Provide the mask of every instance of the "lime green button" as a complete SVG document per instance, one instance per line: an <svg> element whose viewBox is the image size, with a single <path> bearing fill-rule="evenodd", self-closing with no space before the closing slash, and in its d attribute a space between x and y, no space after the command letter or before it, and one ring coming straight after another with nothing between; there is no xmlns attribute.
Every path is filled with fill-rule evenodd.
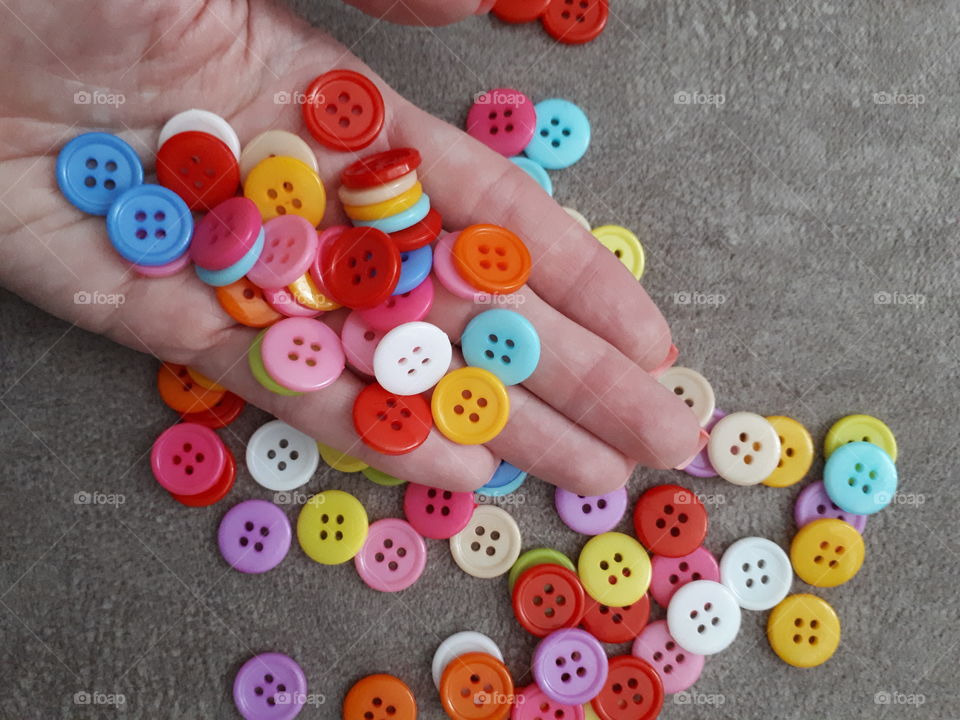
<svg viewBox="0 0 960 720"><path fill-rule="evenodd" d="M334 565L345 563L354 557L362 547L368 533L368 518L364 506L353 496L340 490L328 490L312 496L301 510L297 524L297 538L304 552L312 559L321 564Z"/></svg>
<svg viewBox="0 0 960 720"><path fill-rule="evenodd" d="M352 473L361 471L369 467L368 464L361 460L318 442L318 446L321 458L332 468L347 473Z"/></svg>
<svg viewBox="0 0 960 720"><path fill-rule="evenodd" d="M635 234L622 226L612 225L605 225L594 228L591 232L594 236L617 257L638 280L642 277L645 266L645 252L639 240Z"/></svg>
<svg viewBox="0 0 960 720"><path fill-rule="evenodd" d="M824 457L829 457L835 449L844 444L852 442L868 442L878 446L885 451L895 463L897 456L897 444L894 435L889 427L882 421L872 416L861 414L857 414L844 417L835 423L829 430L824 441Z"/></svg>
<svg viewBox="0 0 960 720"><path fill-rule="evenodd" d="M523 572L532 567L542 564L554 564L562 566L573 572L577 572L575 566L567 556L555 549L544 547L529 550L520 555L511 568L508 575L508 582L511 592L516 581Z"/></svg>
<svg viewBox="0 0 960 720"><path fill-rule="evenodd" d="M389 487L401 485L406 482L374 468L368 466L360 472L370 481L382 486Z"/></svg>
<svg viewBox="0 0 960 720"><path fill-rule="evenodd" d="M299 396L301 393L290 390L277 383L267 372L264 366L261 353L261 342L266 329L264 329L258 334L248 350L248 363L252 374L257 381L265 388L274 393L285 396Z"/></svg>

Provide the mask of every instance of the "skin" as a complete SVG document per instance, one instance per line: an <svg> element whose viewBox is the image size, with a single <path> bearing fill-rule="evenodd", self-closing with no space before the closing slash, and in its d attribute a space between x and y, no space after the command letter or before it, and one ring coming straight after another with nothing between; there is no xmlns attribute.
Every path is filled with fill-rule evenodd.
<svg viewBox="0 0 960 720"><path fill-rule="evenodd" d="M22 297L71 323L167 361L187 364L315 438L397 476L456 490L474 489L486 483L501 457L552 483L583 494L601 494L624 484L637 462L659 469L684 464L705 441L690 410L648 373L662 364L671 349L670 329L650 298L620 263L513 164L455 128L409 104L341 45L280 6L261 0L153 0L149 3L102 0L57 5L16 0L0 8L0 58L7 69L0 91L0 283ZM326 149L312 140L297 109L273 102L274 93L304 89L316 75L336 67L359 71L379 85L387 109L384 131L362 154L409 145L422 153L421 180L449 230L480 222L509 227L526 241L535 263L521 309L542 335L541 366L523 386L510 387L511 419L505 431L486 446L457 446L434 430L425 444L408 455L387 457L370 450L356 437L351 420L352 401L368 381L348 372L325 390L296 398L278 397L261 388L248 372L244 355L256 331L235 324L191 270L161 280L136 277L109 244L103 218L84 215L63 199L55 184L56 152L72 137L95 128L116 133L132 145L151 173L159 129L168 118L188 107L210 108L228 120L244 142L269 127L289 130L308 140L317 155L329 199L323 226L346 222L335 196L339 171L358 156ZM473 0L351 0L365 11L400 23L446 24L489 9L489 3ZM478 308L438 288L436 304L428 318L455 339ZM74 104L74 93L84 89L123 94L120 106ZM124 294L121 306L74 304L77 291ZM343 322L342 311L323 316L337 330Z"/></svg>

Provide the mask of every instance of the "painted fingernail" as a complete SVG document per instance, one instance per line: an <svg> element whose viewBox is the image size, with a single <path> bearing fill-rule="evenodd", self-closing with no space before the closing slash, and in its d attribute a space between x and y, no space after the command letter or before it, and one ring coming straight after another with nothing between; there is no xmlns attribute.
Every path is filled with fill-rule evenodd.
<svg viewBox="0 0 960 720"><path fill-rule="evenodd" d="M699 438L697 450L695 452L690 458L680 465L673 469L682 470L690 464L705 447L709 439L709 434L704 430L700 428L699 434Z"/></svg>
<svg viewBox="0 0 960 720"><path fill-rule="evenodd" d="M477 15L481 15L489 13L497 0L482 0L478 8L475 13Z"/></svg>
<svg viewBox="0 0 960 720"><path fill-rule="evenodd" d="M656 378L668 369L673 366L679 356L679 349L673 344L671 344L666 357L660 366L650 371L650 375Z"/></svg>

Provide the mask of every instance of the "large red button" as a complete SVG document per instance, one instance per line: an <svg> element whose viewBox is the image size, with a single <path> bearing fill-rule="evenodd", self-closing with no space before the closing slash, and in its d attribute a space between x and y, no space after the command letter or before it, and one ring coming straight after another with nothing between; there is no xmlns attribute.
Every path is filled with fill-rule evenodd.
<svg viewBox="0 0 960 720"><path fill-rule="evenodd" d="M552 0L540 19L547 33L560 42L567 44L581 44L594 40L604 29L609 15L608 0Z"/></svg>
<svg viewBox="0 0 960 720"><path fill-rule="evenodd" d="M621 655L609 659L609 670L606 682L599 695L591 701L592 708L602 720L652 720L658 716L664 702L664 692L662 682L656 671L645 661L631 655Z"/></svg>
<svg viewBox="0 0 960 720"><path fill-rule="evenodd" d="M418 168L421 163L421 156L417 150L410 148L398 148L381 152L359 159L341 171L340 179L342 184L350 188L360 189L378 186L400 177Z"/></svg>
<svg viewBox="0 0 960 720"><path fill-rule="evenodd" d="M586 608L586 598L585 593L577 575L568 569L556 564L540 564L532 567L522 573L515 583L512 593L512 604L516 618L525 629L539 637L543 637L558 629L575 627L580 621Z"/></svg>
<svg viewBox="0 0 960 720"><path fill-rule="evenodd" d="M386 301L395 290L401 270L401 260L399 252L389 236L377 229L364 227L346 229L323 249L322 268L323 283L335 301L342 305L356 309L372 308Z"/></svg>
<svg viewBox="0 0 960 720"><path fill-rule="evenodd" d="M532 21L542 16L551 0L497 0L492 9L492 14L502 21L510 23L524 23Z"/></svg>
<svg viewBox="0 0 960 720"><path fill-rule="evenodd" d="M236 157L227 145L217 137L204 132L188 131L171 136L158 150L156 158L156 171L158 183L179 195L191 210L208 210L234 196L240 184L239 166Z"/></svg>
<svg viewBox="0 0 960 720"><path fill-rule="evenodd" d="M389 234L399 252L407 252L418 249L434 241L442 231L442 220L440 214L431 207L424 219L405 229Z"/></svg>
<svg viewBox="0 0 960 720"><path fill-rule="evenodd" d="M242 411L246 404L245 400L230 391L226 391L221 398L208 409L190 413L181 414L181 420L185 422L191 422L215 429L225 427L234 421Z"/></svg>
<svg viewBox="0 0 960 720"><path fill-rule="evenodd" d="M678 485L668 484L652 487L638 499L634 513L634 526L637 537L651 553L672 557L679 557L690 553L702 544L707 532L708 520L706 509L694 493Z"/></svg>
<svg viewBox="0 0 960 720"><path fill-rule="evenodd" d="M644 594L639 601L631 605L620 607L610 607L591 600L581 622L582 627L596 637L600 641L613 644L627 642L634 639L642 632L648 621L650 609L650 599L648 594Z"/></svg>
<svg viewBox="0 0 960 720"><path fill-rule="evenodd" d="M309 131L318 142L335 150L359 150L371 144L382 128L384 120L384 106L382 96L374 83L364 76L349 70L335 70L317 77L306 90L306 101L303 106L303 116Z"/></svg>
<svg viewBox="0 0 960 720"><path fill-rule="evenodd" d="M357 396L353 408L353 420L356 431L367 445L381 453L389 455L398 455L410 452L425 442L432 428L432 417L429 404L422 395L402 396L390 393L377 383L371 383Z"/></svg>

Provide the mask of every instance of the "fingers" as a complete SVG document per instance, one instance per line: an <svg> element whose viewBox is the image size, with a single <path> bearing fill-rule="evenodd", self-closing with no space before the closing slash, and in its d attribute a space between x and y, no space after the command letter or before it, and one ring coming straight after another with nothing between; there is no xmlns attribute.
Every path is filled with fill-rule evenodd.
<svg viewBox="0 0 960 720"><path fill-rule="evenodd" d="M395 0L345 0L346 3L361 10L371 16L404 25L442 26L455 23L471 16L488 12L494 3L490 0L404 0L400 3Z"/></svg>

